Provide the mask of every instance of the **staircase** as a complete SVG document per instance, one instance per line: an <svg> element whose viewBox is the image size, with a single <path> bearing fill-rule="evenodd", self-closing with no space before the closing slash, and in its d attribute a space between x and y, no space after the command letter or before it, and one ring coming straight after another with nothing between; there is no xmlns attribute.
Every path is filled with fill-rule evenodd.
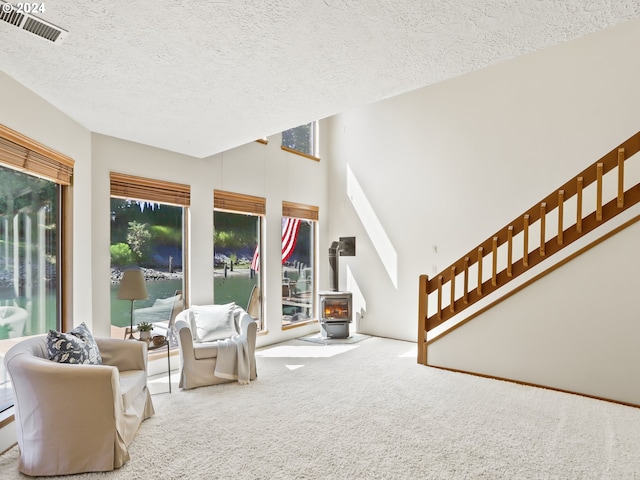
<svg viewBox="0 0 640 480"><path fill-rule="evenodd" d="M419 279L418 330L418 363L428 365L427 349L428 345L427 334L438 327L445 327L438 337L442 337L455 328L456 317L471 306L488 297L499 298L499 290L506 293L505 285L543 262L554 264L549 259L559 252L636 204L640 202L640 184L625 178L625 165L640 149L640 131L588 167L432 278L422 274Z"/></svg>

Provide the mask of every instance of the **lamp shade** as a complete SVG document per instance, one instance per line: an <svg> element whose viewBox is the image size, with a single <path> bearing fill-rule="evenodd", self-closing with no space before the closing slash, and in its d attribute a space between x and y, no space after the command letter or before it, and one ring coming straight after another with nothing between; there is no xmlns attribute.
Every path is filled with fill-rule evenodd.
<svg viewBox="0 0 640 480"><path fill-rule="evenodd" d="M123 300L140 300L148 298L148 295L142 270L125 270L122 277L118 291L117 298Z"/></svg>

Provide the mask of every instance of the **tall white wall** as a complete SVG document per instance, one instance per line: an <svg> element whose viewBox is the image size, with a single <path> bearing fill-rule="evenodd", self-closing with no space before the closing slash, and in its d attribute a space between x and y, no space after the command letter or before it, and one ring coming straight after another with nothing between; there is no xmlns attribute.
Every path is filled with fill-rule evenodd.
<svg viewBox="0 0 640 480"><path fill-rule="evenodd" d="M213 265L213 190L218 189L265 197L267 208L265 219L265 293L266 326L268 332L259 336L258 345L272 343L319 330L317 324L285 331L281 331L281 217L283 200L319 206L323 216L326 209L326 162L318 162L280 150L280 135L271 137L267 145L256 142L204 159L199 159L94 133L92 140L93 178L92 207L97 226L95 234L93 266L94 303L97 317L94 321L98 333L109 334L109 304L110 268L109 245L110 237L109 172L112 171L191 185L191 205L189 209L189 296L192 304L212 304L214 296ZM321 225L318 244L326 243L325 229Z"/></svg>
<svg viewBox="0 0 640 480"><path fill-rule="evenodd" d="M640 222L635 224L591 249L457 329L428 346L428 364L488 375L640 405L640 384L635 380L640 374L640 350L637 345L640 334L637 300L638 283L637 274L640 269L640 256L634 254L640 234Z"/></svg>
<svg viewBox="0 0 640 480"><path fill-rule="evenodd" d="M73 184L73 278L78 279L90 278L93 259L92 245L93 231L93 221L91 201L92 182L91 135L89 131L23 86L0 71L0 89L3 93L2 105L0 109L0 123L44 145L70 157L75 161ZM92 325L94 309L93 300L93 291L91 282L76 280L73 284L73 318L78 323L85 321L88 325Z"/></svg>
<svg viewBox="0 0 640 480"><path fill-rule="evenodd" d="M503 63L474 73L335 116L329 121L329 237L357 236L357 256L341 258L341 284L358 291L358 328L361 332L407 340L416 340L418 275L434 275L515 218L574 175L640 129L640 58L629 54L630 46L640 45L640 22L635 21L553 48Z"/></svg>

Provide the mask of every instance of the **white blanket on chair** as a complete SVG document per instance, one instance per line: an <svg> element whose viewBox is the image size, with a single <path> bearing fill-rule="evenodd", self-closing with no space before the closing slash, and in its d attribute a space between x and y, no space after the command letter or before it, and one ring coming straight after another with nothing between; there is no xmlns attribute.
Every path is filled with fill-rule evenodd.
<svg viewBox="0 0 640 480"><path fill-rule="evenodd" d="M218 377L233 380L237 380L241 384L249 384L250 376L250 363L248 343L246 337L237 335L227 339L217 341L217 358L214 371L214 375Z"/></svg>

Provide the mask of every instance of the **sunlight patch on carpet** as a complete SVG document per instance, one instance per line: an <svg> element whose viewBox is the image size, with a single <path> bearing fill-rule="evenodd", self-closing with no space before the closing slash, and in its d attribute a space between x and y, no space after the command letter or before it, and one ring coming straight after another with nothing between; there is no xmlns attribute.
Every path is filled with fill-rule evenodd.
<svg viewBox="0 0 640 480"><path fill-rule="evenodd" d="M399 354L399 358L413 358L417 357L417 349L415 345L413 347L406 352L400 355Z"/></svg>
<svg viewBox="0 0 640 480"><path fill-rule="evenodd" d="M286 368L292 371L304 367L304 365L285 365Z"/></svg>
<svg viewBox="0 0 640 480"><path fill-rule="evenodd" d="M300 346L296 345L284 345L260 350L255 353L256 357L287 358L329 358L341 354L358 347L357 345L325 345L323 346L309 345Z"/></svg>

